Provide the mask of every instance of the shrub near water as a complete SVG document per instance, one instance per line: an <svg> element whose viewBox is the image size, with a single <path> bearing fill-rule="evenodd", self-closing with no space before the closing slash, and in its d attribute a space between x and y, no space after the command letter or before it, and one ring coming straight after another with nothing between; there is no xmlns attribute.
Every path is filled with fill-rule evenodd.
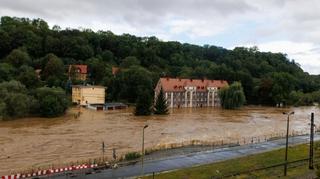
<svg viewBox="0 0 320 179"><path fill-rule="evenodd" d="M36 102L33 96L28 95L27 90L24 85L17 81L11 81L9 82L4 82L0 83L0 118L8 119L9 118L24 117L30 114Z"/></svg>
<svg viewBox="0 0 320 179"><path fill-rule="evenodd" d="M125 157L126 160L132 160L137 159L141 157L141 154L137 152L130 152L126 154Z"/></svg>

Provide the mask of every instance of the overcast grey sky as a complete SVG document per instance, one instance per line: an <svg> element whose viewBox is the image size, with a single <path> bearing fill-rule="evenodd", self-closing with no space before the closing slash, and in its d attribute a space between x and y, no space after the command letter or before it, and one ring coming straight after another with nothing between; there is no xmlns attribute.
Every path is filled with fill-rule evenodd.
<svg viewBox="0 0 320 179"><path fill-rule="evenodd" d="M35 18L41 18L47 21L50 26L58 25L64 28L67 27L77 28L81 27L96 30L110 30L117 34L128 33L140 36L149 36L153 35L163 40L174 40L202 45L207 44L222 46L231 49L237 46L251 46L256 45L262 51L282 52L288 54L289 59L295 59L301 66L306 71L312 74L320 74L320 0L0 0L0 16L13 16Z"/></svg>

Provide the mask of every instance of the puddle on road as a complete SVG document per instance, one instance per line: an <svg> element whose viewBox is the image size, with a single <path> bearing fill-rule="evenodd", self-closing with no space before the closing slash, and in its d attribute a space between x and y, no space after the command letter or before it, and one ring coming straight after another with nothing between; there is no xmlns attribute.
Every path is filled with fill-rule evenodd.
<svg viewBox="0 0 320 179"><path fill-rule="evenodd" d="M166 144L191 140L203 140L212 141L237 139L247 137L268 135L274 133L284 132L286 125L286 118L281 112L291 110L296 112L292 117L290 126L292 130L301 131L305 131L309 130L310 113L315 111L316 123L320 123L317 117L319 113L319 108L315 107L304 107L287 109L283 109L267 107L246 107L240 110L224 110L217 108L196 108L176 109L172 110L170 115L166 116L134 117L131 108L119 111L111 111L107 112L82 109L82 115L76 119L72 116L79 111L75 108L70 109L66 115L62 117L50 119L34 118L28 118L11 121L0 121L0 175L9 173L13 171L12 169L19 170L35 167L81 160L98 157L102 156L101 149L101 144L104 140L107 149L106 155L111 156L112 152L112 148L116 148L118 155L126 153L128 151L139 151L141 147L141 142L142 128L145 124L149 125L145 133L145 144L147 148L153 147Z"/></svg>

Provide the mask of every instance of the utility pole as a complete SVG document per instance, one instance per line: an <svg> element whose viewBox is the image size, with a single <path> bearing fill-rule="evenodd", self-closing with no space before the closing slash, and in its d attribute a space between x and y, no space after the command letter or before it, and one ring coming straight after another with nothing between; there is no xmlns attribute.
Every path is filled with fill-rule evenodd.
<svg viewBox="0 0 320 179"><path fill-rule="evenodd" d="M309 169L314 169L313 161L314 151L313 147L314 141L314 125L315 127L314 122L314 113L311 113L311 117L310 132L310 144L309 159Z"/></svg>
<svg viewBox="0 0 320 179"><path fill-rule="evenodd" d="M284 172L284 176L287 176L287 169L288 153L288 144L289 128L289 119L290 115L293 115L294 113L295 112L291 112L289 113L283 112L284 115L287 115L287 126L286 139L286 143L285 158Z"/></svg>
<svg viewBox="0 0 320 179"><path fill-rule="evenodd" d="M103 140L102 145L102 149L103 159L103 163L105 160L105 144Z"/></svg>
<svg viewBox="0 0 320 179"><path fill-rule="evenodd" d="M146 124L143 128L142 139L142 158L141 156L142 162L141 160L142 167L141 174L143 177L144 173L144 152L145 154L144 145L144 133L145 129L149 126L147 125Z"/></svg>

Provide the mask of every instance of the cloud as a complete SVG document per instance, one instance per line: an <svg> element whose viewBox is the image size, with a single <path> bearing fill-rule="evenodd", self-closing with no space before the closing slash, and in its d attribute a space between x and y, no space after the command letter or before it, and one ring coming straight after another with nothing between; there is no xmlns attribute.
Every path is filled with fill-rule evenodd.
<svg viewBox="0 0 320 179"><path fill-rule="evenodd" d="M108 0L93 0L89 1L85 0L57 0L53 1L47 0L14 0L1 0L0 15L26 15L34 17L40 17L45 19L52 23L62 24L64 26L71 26L76 27L86 25L90 25L93 20L102 24L106 24L107 28L114 31L124 29L120 27L127 26L130 31L136 32L147 35L153 32L167 28L173 32L184 27L188 28L185 32L191 36L208 36L216 34L214 29L222 29L225 24L226 18L230 18L234 15L243 13L252 8L245 1L239 0L226 0L222 1L218 0L213 0L209 1L205 0L174 0L176 1L168 0L124 0L120 1ZM191 22L190 26L183 26L182 22ZM95 26L91 27L98 30ZM122 31L117 32L122 34Z"/></svg>

